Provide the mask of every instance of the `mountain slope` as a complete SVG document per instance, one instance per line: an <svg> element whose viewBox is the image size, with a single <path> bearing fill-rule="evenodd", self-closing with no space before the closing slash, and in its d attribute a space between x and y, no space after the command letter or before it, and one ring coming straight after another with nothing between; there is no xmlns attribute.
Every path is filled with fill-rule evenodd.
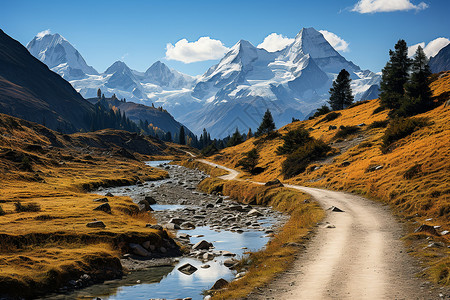
<svg viewBox="0 0 450 300"><path fill-rule="evenodd" d="M437 73L450 70L450 44L440 50L435 56L430 58L429 63L430 68L433 73Z"/></svg>
<svg viewBox="0 0 450 300"><path fill-rule="evenodd" d="M49 128L61 130L67 132L72 132L82 128L88 128L89 125L84 117L93 111L92 105L85 100L74 90L72 86L57 74L49 70L47 66L32 56L21 44L10 37L0 30L0 82L0 113L5 113L39 123L45 123Z"/></svg>
<svg viewBox="0 0 450 300"><path fill-rule="evenodd" d="M83 78L89 75L96 75L99 73L92 67L87 65L87 64L79 52L64 38L58 34L42 34L37 36L31 41L27 45L26 47L32 55L47 65L50 69L59 74L65 79L69 81L75 79Z"/></svg>

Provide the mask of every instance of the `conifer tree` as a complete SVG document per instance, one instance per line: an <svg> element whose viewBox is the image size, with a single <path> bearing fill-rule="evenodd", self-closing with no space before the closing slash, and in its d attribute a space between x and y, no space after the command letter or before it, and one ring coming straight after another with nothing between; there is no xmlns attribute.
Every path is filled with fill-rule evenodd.
<svg viewBox="0 0 450 300"><path fill-rule="evenodd" d="M335 81L334 80L329 92L330 93L329 104L333 110L341 110L347 107L352 104L354 99L350 85L351 82L350 75L345 69L342 69L338 75Z"/></svg>
<svg viewBox="0 0 450 300"><path fill-rule="evenodd" d="M102 95L100 87L97 92L97 98L100 99L101 99L101 95Z"/></svg>
<svg viewBox="0 0 450 300"><path fill-rule="evenodd" d="M410 81L405 86L407 98L403 102L398 112L399 115L404 116L409 116L424 112L431 108L433 104L432 98L432 93L429 85L430 83L430 76L432 73L428 64L428 60L421 46L420 45L417 49L412 63Z"/></svg>
<svg viewBox="0 0 450 300"><path fill-rule="evenodd" d="M185 133L184 126L181 126L179 133L179 144L181 145L185 145L186 143L185 137Z"/></svg>
<svg viewBox="0 0 450 300"><path fill-rule="evenodd" d="M242 166L244 170L246 170L252 173L255 171L255 168L258 163L259 159L259 155L256 148L253 148L253 149L246 153L245 154L244 158L238 161L237 166Z"/></svg>
<svg viewBox="0 0 450 300"><path fill-rule="evenodd" d="M243 138L238 129L237 127L234 133L228 141L227 143L227 147L230 147L235 146L243 142Z"/></svg>
<svg viewBox="0 0 450 300"><path fill-rule="evenodd" d="M252 129L250 128L249 128L246 139L247 140L253 137Z"/></svg>
<svg viewBox="0 0 450 300"><path fill-rule="evenodd" d="M273 132L275 129L275 123L274 123L272 115L269 109L268 108L264 115L261 123L257 130L255 136L260 136L264 134L268 134Z"/></svg>
<svg viewBox="0 0 450 300"><path fill-rule="evenodd" d="M408 49L405 41L402 39L397 42L395 46L395 51L390 50L389 53L390 59L386 64L382 71L382 79L380 85L380 97L381 105L384 107L395 110L399 108L402 102L404 101L405 91L404 87L409 78L409 70L411 65L411 61L408 57L407 53Z"/></svg>

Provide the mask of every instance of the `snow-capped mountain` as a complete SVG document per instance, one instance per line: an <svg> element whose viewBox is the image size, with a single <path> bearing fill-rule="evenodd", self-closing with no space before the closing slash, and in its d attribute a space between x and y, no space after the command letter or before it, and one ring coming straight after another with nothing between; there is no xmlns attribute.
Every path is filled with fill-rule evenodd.
<svg viewBox="0 0 450 300"><path fill-rule="evenodd" d="M31 41L30 41L26 47L30 53L48 66L53 71L57 73L66 80L70 81L70 80L83 78L89 75L96 75L99 73L92 67L87 65L87 64L81 55L65 38L58 34L52 34L48 33L46 34L39 34Z"/></svg>
<svg viewBox="0 0 450 300"><path fill-rule="evenodd" d="M348 61L331 46L321 33L312 28L303 28L295 38L294 42L281 51L269 52L263 49L257 48L247 41L241 40L215 65L199 78L195 78L170 69L163 63L158 61L144 72L133 71L122 62L116 62L102 74L88 75L84 78L71 80L70 84L86 98L96 97L98 87L108 97L114 94L129 101L139 102L149 105L153 103L166 109L178 120L190 128L194 133L199 134L205 127L212 136L222 138L234 132L236 128L245 133L249 128L256 129L266 109L271 109L276 125L280 127L290 122L292 118L302 119L328 101L330 85L342 68L351 73L353 93L356 101L377 97L380 75L367 70L362 70L352 62ZM50 54L36 57L45 62L54 60Z"/></svg>
<svg viewBox="0 0 450 300"><path fill-rule="evenodd" d="M362 99L363 94L376 97L377 87L381 77L367 70L362 70L357 66L340 55L326 40L321 33L312 28L303 28L297 36L292 44L280 51L271 53L263 49L257 48L247 41L240 40L222 59L218 64L210 68L204 75L200 77L192 92L192 96L202 101L202 108L184 115L174 115L195 132L200 132L204 127L214 136L223 137L233 132L237 126L242 133L250 127L254 129L258 126L265 110L270 108L277 126L282 126L290 122L293 117L301 119L305 117L318 107L326 103L329 97L328 91L333 81L341 69L346 69L351 75L353 92L357 101ZM170 106L165 105L166 109L170 110Z"/></svg>

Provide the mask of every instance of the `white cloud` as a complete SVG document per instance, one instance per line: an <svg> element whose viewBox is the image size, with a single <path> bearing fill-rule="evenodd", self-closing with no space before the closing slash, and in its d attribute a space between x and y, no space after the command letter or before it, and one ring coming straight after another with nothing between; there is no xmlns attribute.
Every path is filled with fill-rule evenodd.
<svg viewBox="0 0 450 300"><path fill-rule="evenodd" d="M449 44L450 44L450 40L447 38L440 37L431 41L427 44L424 42L419 43L408 47L408 56L411 57L414 55L419 45L420 46L424 49L424 51L428 58L434 56L443 48Z"/></svg>
<svg viewBox="0 0 450 300"><path fill-rule="evenodd" d="M275 52L283 49L287 46L293 43L294 39L292 38L288 38L280 34L275 33L271 33L271 34L266 37L265 37L264 41L257 46L258 48L262 48L270 52Z"/></svg>
<svg viewBox="0 0 450 300"><path fill-rule="evenodd" d="M49 34L51 34L51 30L49 29L42 31L37 34L36 36L39 40L40 39L45 36Z"/></svg>
<svg viewBox="0 0 450 300"><path fill-rule="evenodd" d="M318 30L331 45L335 50L339 51L348 52L349 50L349 43L345 41L345 40L333 33L325 30Z"/></svg>
<svg viewBox="0 0 450 300"><path fill-rule="evenodd" d="M428 4L421 2L415 6L410 0L359 0L351 10L363 14L367 13L386 12L401 11L414 10L419 11L428 8Z"/></svg>
<svg viewBox="0 0 450 300"><path fill-rule="evenodd" d="M180 61L186 63L190 63L217 59L222 58L225 53L229 50L220 40L215 40L208 37L201 37L196 41L190 42L186 39L182 39L175 43L175 46L168 42L166 49L166 59L171 60L175 60Z"/></svg>

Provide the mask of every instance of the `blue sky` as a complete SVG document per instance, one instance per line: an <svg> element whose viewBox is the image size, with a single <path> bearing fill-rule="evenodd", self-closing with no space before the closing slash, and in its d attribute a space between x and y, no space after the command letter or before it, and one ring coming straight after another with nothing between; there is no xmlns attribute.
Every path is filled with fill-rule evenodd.
<svg viewBox="0 0 450 300"><path fill-rule="evenodd" d="M411 45L423 42L426 44L439 37L450 38L450 23L448 15L450 11L450 0L361 0L359 8L354 9L359 0L284 1L280 0L238 1L231 0L223 1L142 1L138 0L128 1L60 1L46 1L2 0L0 12L0 28L25 45L40 31L50 29L52 33L60 33L79 50L87 62L101 72L117 60L124 60L129 67L143 72L153 63L158 60L165 62L168 66L191 75L201 74L218 60L212 60L190 63L166 59L166 50L168 42L174 45L180 40L185 39L189 42L194 42L203 37L220 41L224 47L231 47L242 38L257 46L270 34L276 33L292 39L304 27L312 27L334 33L348 43L347 52L341 52L347 59L351 60L362 68L378 72L385 64L388 58L388 51L398 39L403 38ZM390 3L397 2L390 12L377 12L386 9L386 5L381 2ZM380 2L381 6L375 7L376 2Z"/></svg>

